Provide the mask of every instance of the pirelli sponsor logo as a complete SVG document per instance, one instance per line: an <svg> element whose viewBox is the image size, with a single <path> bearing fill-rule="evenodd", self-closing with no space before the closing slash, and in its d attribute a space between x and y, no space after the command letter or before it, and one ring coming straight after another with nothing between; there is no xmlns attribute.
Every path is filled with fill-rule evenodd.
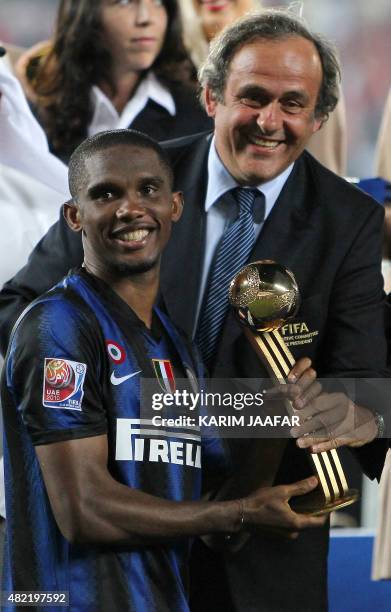
<svg viewBox="0 0 391 612"><path fill-rule="evenodd" d="M138 419L118 418L116 422L116 461L143 461L169 463L197 468L201 468L201 436L197 427L186 427L172 431L168 429L161 429L154 427L151 419Z"/></svg>

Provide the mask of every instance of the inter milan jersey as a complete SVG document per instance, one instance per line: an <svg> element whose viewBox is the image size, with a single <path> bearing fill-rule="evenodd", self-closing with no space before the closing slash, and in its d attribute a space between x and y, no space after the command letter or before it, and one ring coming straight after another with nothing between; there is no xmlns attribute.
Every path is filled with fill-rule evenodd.
<svg viewBox="0 0 391 612"><path fill-rule="evenodd" d="M52 290L34 302L25 312L14 333L3 375L2 396L4 415L7 530L3 583L3 591L44 591L69 592L70 610L84 612L130 611L145 612L180 612L188 609L186 594L186 571L189 542L186 538L172 544L141 547L76 545L70 543L61 535L50 506L34 449L36 445L107 434L109 448L108 469L117 481L150 494L176 501L197 499L200 495L201 465L206 459L216 466L225 461L219 442L210 438L201 445L200 431L193 427L175 428L155 427L140 415L140 385L143 378L154 379L164 389L172 388L177 377L197 376L199 367L188 345L163 313L155 309L152 330L148 330L129 307L103 282L80 270L71 274ZM44 609L60 610L49 606Z"/></svg>

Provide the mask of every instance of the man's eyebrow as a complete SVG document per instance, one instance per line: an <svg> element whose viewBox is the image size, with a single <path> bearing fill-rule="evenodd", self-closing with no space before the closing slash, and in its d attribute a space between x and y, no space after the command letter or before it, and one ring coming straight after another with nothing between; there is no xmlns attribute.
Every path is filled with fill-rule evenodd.
<svg viewBox="0 0 391 612"><path fill-rule="evenodd" d="M283 98L295 98L304 101L308 100L308 94L303 90L298 90L294 89L296 90L289 90L283 93L284 94L280 97Z"/></svg>
<svg viewBox="0 0 391 612"><path fill-rule="evenodd" d="M268 90L260 85L252 84L248 84L241 87L238 92L237 97L245 97L247 96L252 98L257 99L261 98L266 99L272 98L272 93ZM304 101L308 99L308 96L305 91L298 89L294 89L283 92L280 98L288 98L292 97L296 99L299 99Z"/></svg>
<svg viewBox="0 0 391 612"><path fill-rule="evenodd" d="M239 90L237 95L238 97L249 96L257 97L262 96L270 96L270 93L264 88L258 85L254 84L244 84Z"/></svg>
<svg viewBox="0 0 391 612"><path fill-rule="evenodd" d="M161 175L145 175L140 177L140 182L145 183L151 182L159 186L163 184L164 184L165 180Z"/></svg>

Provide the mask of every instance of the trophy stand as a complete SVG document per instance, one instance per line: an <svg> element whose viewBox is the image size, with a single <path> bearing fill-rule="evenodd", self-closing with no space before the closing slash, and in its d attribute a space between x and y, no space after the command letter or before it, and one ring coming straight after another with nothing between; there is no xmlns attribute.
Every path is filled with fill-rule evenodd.
<svg viewBox="0 0 391 612"><path fill-rule="evenodd" d="M286 384L287 376L296 362L278 330L286 321L295 316L299 303L299 292L294 276L289 270L270 260L263 260L248 265L239 272L231 282L229 294L231 304L236 308L239 320L244 327L245 334L258 356L262 361L275 384ZM291 506L295 511L319 516L354 503L359 497L358 491L349 488L337 451L333 450L314 454L307 450L315 474L318 478L319 485L314 491L291 500ZM292 416L295 412L290 401L286 399L285 403L288 414Z"/></svg>

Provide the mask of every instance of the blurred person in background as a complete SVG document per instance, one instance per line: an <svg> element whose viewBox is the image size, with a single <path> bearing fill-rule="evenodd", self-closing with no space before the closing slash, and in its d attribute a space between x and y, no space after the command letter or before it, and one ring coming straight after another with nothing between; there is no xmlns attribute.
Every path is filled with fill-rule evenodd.
<svg viewBox="0 0 391 612"><path fill-rule="evenodd" d="M248 12L260 10L262 6L261 0L179 0L183 19L184 42L194 64L198 68L206 60L210 41L224 28ZM341 96L335 111L330 114L329 118L320 131L313 135L307 148L318 160L331 170L342 176L346 175L347 144L345 102Z"/></svg>
<svg viewBox="0 0 391 612"><path fill-rule="evenodd" d="M185 44L192 59L197 68L205 61L208 53L210 41L225 27L229 25L246 13L250 11L255 11L259 9L261 5L259 0L211 0L207 2L200 0L180 0L181 12L183 16L183 28Z"/></svg>
<svg viewBox="0 0 391 612"><path fill-rule="evenodd" d="M49 152L47 140L44 132L32 114L19 83L12 73L12 61L4 48L0 47L0 203L1 210L0 247L0 286L12 276L18 268L26 262L28 254L58 216L60 205L69 198L66 166Z"/></svg>
<svg viewBox="0 0 391 612"><path fill-rule="evenodd" d="M45 134L33 116L24 97L20 84L12 74L12 65L20 50L7 45L7 56L4 48L0 47L0 210L1 217L0 236L0 287L26 262L31 250L45 233L58 216L60 204L69 197L66 166L49 153ZM2 446L0 441L0 571L1 571L5 509ZM0 370L4 362L0 356Z"/></svg>
<svg viewBox="0 0 391 612"><path fill-rule="evenodd" d="M87 137L104 130L128 127L144 132L158 140L173 138L208 129L213 125L195 96L194 72L182 41L178 7L175 0L61 0L53 40L37 46L19 61L18 72L26 92L47 135L51 150L65 162L79 143Z"/></svg>
<svg viewBox="0 0 391 612"><path fill-rule="evenodd" d="M390 88L384 110L377 143L377 157L376 162L375 175L381 176L391 182L391 88Z"/></svg>
<svg viewBox="0 0 391 612"><path fill-rule="evenodd" d="M10 71L13 71L15 65L19 59L26 50L25 48L10 44L5 44L0 40L0 49L4 49L0 53L0 57L4 57L1 53L6 53L5 63Z"/></svg>

